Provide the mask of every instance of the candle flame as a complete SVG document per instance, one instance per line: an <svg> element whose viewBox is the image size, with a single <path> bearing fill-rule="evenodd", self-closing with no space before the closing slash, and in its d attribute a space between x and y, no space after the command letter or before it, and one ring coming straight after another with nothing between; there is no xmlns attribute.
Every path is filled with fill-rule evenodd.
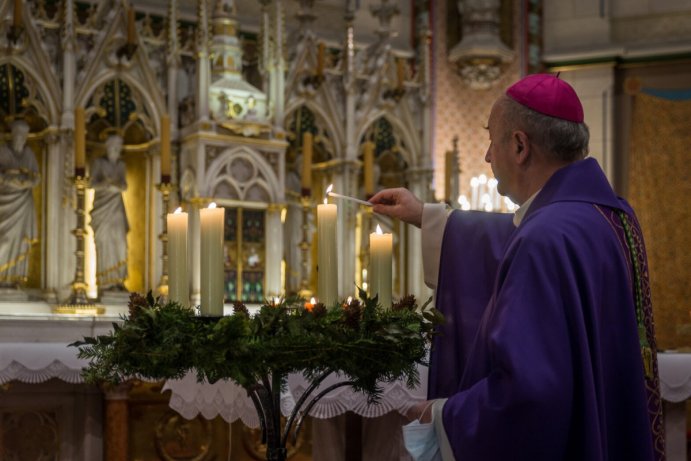
<svg viewBox="0 0 691 461"><path fill-rule="evenodd" d="M211 202L208 207L208 208L212 209L210 208L216 208L217 206L215 202Z"/></svg>
<svg viewBox="0 0 691 461"><path fill-rule="evenodd" d="M376 233L378 235L383 235L383 232L379 224L377 224Z"/></svg>
<svg viewBox="0 0 691 461"><path fill-rule="evenodd" d="M324 198L323 203L325 206L327 203L327 198Z"/></svg>
<svg viewBox="0 0 691 461"><path fill-rule="evenodd" d="M310 304L314 304L312 305L316 304L316 299L313 297L311 297L310 302Z"/></svg>
<svg viewBox="0 0 691 461"><path fill-rule="evenodd" d="M328 195L332 190L333 188L333 184L330 184L327 188L325 193Z"/></svg>
<svg viewBox="0 0 691 461"><path fill-rule="evenodd" d="M174 214L180 214L182 213L182 209L181 207L177 207L175 211L174 210Z"/></svg>
<svg viewBox="0 0 691 461"><path fill-rule="evenodd" d="M346 302L348 304L350 304L352 302L353 298L352 296L348 296Z"/></svg>

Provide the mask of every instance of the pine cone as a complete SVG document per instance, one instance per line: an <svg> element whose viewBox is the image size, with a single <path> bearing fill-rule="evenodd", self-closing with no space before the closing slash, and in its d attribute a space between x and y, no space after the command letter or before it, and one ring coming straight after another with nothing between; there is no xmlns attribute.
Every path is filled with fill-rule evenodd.
<svg viewBox="0 0 691 461"><path fill-rule="evenodd" d="M325 315L326 313L326 307L323 303L319 302L313 307L311 311L312 315L316 318L318 318Z"/></svg>
<svg viewBox="0 0 691 461"><path fill-rule="evenodd" d="M128 306L129 315L130 319L135 318L142 309L148 306L147 298L138 293L132 292L129 297Z"/></svg>
<svg viewBox="0 0 691 461"><path fill-rule="evenodd" d="M357 329L359 325L362 315L362 308L359 300L353 299L350 303L345 306L343 311L344 317L344 323L353 329Z"/></svg>
<svg viewBox="0 0 691 461"><path fill-rule="evenodd" d="M233 310L234 314L244 315L248 317L249 317L249 313L248 309L245 304L240 301L235 301L233 305Z"/></svg>
<svg viewBox="0 0 691 461"><path fill-rule="evenodd" d="M392 305L392 311L405 310L416 310L417 306L415 295L409 294L400 299L400 300Z"/></svg>

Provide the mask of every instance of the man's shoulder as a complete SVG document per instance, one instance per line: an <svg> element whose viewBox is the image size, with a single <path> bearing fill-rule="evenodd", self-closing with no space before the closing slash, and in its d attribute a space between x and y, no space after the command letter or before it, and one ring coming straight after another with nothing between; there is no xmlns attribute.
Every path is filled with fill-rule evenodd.
<svg viewBox="0 0 691 461"><path fill-rule="evenodd" d="M574 201L570 202L558 202L546 205L532 213L522 222L516 235L526 242L533 242L537 245L562 246L576 240L580 242L595 239L602 239L614 235L611 231L611 224L606 218L602 208L592 203Z"/></svg>

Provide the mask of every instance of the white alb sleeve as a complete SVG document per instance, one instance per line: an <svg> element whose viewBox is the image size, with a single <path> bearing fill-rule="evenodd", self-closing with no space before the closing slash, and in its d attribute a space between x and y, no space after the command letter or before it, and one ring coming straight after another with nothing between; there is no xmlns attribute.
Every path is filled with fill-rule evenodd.
<svg viewBox="0 0 691 461"><path fill-rule="evenodd" d="M440 450L442 461L456 461L452 450L445 430L443 424L443 418L442 411L447 399L437 399L432 406L432 422L435 428L435 432Z"/></svg>
<svg viewBox="0 0 691 461"><path fill-rule="evenodd" d="M422 247L424 278L425 284L432 289L436 289L438 278L442 242L449 211L450 211L444 203L427 203L423 205L422 222L422 233L421 237L422 241Z"/></svg>

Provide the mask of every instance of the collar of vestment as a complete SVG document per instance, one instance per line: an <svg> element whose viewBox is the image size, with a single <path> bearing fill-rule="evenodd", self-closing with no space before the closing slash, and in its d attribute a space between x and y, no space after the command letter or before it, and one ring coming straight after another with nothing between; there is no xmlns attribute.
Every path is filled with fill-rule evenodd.
<svg viewBox="0 0 691 461"><path fill-rule="evenodd" d="M521 221L526 219L536 211L549 204L560 202L582 202L596 204L616 209L622 209L629 213L630 210L623 201L618 198L611 187L604 173L595 159L591 158L586 158L563 167L558 170L550 177L542 188L532 200L529 207L521 217ZM521 208L525 207L525 203Z"/></svg>
<svg viewBox="0 0 691 461"><path fill-rule="evenodd" d="M515 227L518 227L522 221L530 206L534 199L540 191L539 189L524 202L515 212L513 218L513 223Z"/></svg>

